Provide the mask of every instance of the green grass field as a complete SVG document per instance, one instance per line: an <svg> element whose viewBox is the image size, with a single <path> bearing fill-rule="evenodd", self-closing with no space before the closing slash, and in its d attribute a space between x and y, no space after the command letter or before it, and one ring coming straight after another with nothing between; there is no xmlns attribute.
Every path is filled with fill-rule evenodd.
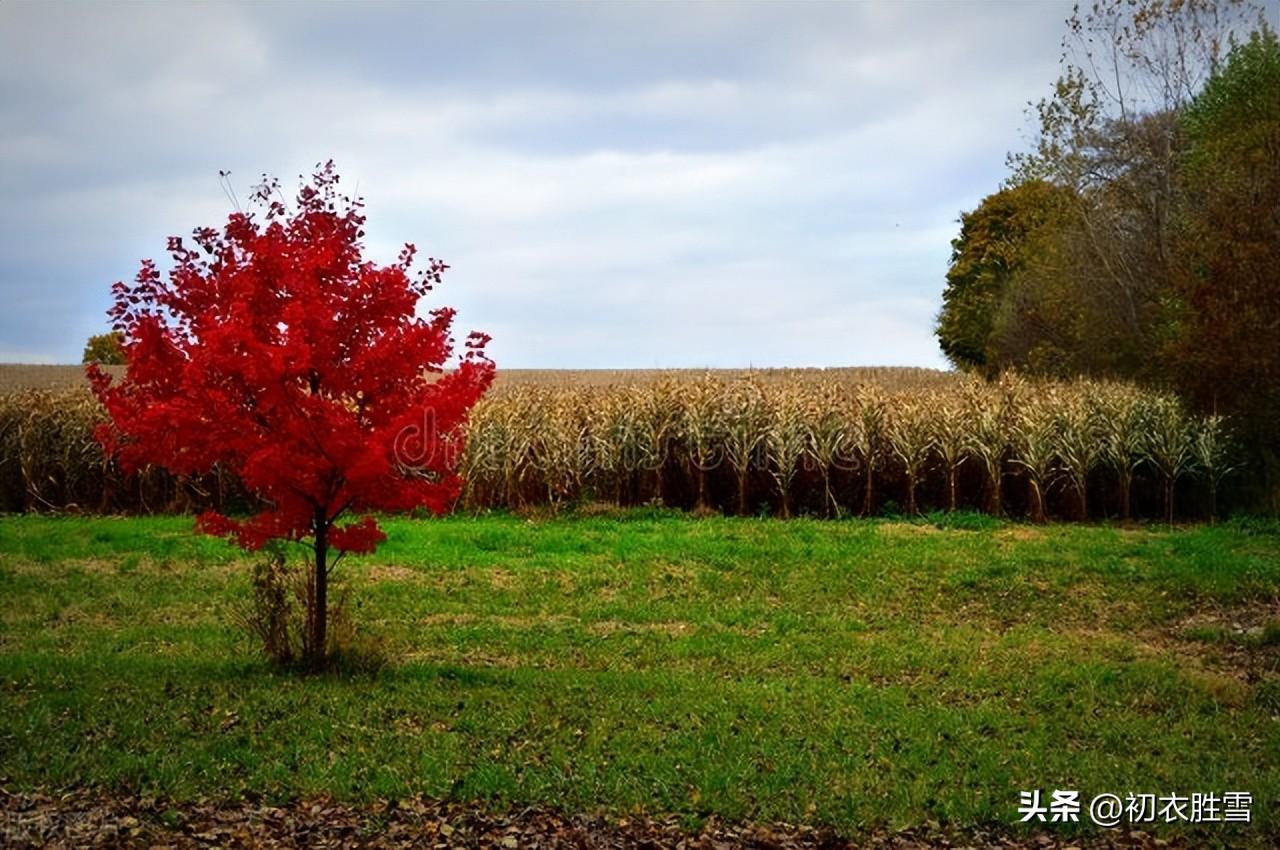
<svg viewBox="0 0 1280 850"><path fill-rule="evenodd" d="M927 823L1014 826L1020 789L1128 792L1252 791L1254 824L1206 826L1206 838L1265 846L1280 835L1274 808L1280 789L1280 527L1262 522L1181 529L1018 525L967 515L940 522L696 519L676 514L635 512L531 521L509 516L387 521L390 539L374 557L342 562L364 630L382 639L392 662L378 673L303 677L272 671L228 625L227 608L247 594L249 560L220 541L194 536L189 519L0 517L0 784L15 791L80 787L187 799L255 794L279 800L322 793L353 801L418 793L512 807L541 802L572 811L632 811L832 825L846 834Z"/></svg>

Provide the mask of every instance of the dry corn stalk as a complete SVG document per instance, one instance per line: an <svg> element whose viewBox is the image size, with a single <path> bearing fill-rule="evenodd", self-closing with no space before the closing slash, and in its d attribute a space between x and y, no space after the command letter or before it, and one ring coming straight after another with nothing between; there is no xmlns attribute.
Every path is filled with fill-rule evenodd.
<svg viewBox="0 0 1280 850"><path fill-rule="evenodd" d="M1211 415L1200 422L1196 428L1192 450L1194 461L1200 473L1208 483L1210 506L1210 519L1215 521L1217 514L1217 492L1222 479L1234 470L1231 461L1232 454L1229 440L1224 427L1224 418L1219 415Z"/></svg>
<svg viewBox="0 0 1280 850"><path fill-rule="evenodd" d="M1099 386L1099 400L1103 424L1101 446L1101 460L1115 475L1119 495L1121 519L1128 520L1132 517L1132 493L1134 476L1146 458L1146 434L1149 418L1149 406L1145 395L1129 385L1110 383Z"/></svg>
<svg viewBox="0 0 1280 850"><path fill-rule="evenodd" d="M851 436L858 460L862 467L862 515L870 516L874 506L874 473L881 463L886 451L886 401L883 391L873 385L864 385L855 392L851 420L855 424Z"/></svg>
<svg viewBox="0 0 1280 850"><path fill-rule="evenodd" d="M969 443L968 438L969 424L966 420L964 399L953 394L929 391L925 397L925 402L930 411L929 420L932 440L946 473L947 483L947 510L954 512L957 508L958 497L957 492L959 470L968 458Z"/></svg>
<svg viewBox="0 0 1280 850"><path fill-rule="evenodd" d="M1045 500L1047 489L1055 477L1056 441L1056 409L1062 402L1055 388L1041 387L1039 392L1031 396L1015 414L1014 427L1015 463L1022 467L1028 479L1030 503L1030 517L1034 523L1046 521Z"/></svg>
<svg viewBox="0 0 1280 850"><path fill-rule="evenodd" d="M809 456L822 477L825 509L829 516L840 517L840 504L831 487L831 475L833 471L848 465L858 439L858 423L851 413L850 406L845 403L846 395L840 386L833 382L826 382L817 389L812 410L806 422L806 448Z"/></svg>
<svg viewBox="0 0 1280 850"><path fill-rule="evenodd" d="M907 484L905 510L909 516L917 513L916 489L934 444L931 412L924 398L918 395L899 394L893 398L886 431L888 443L894 455L904 469Z"/></svg>
<svg viewBox="0 0 1280 850"><path fill-rule="evenodd" d="M1175 512L1175 490L1178 479L1187 472L1194 460L1194 440L1192 424L1185 415L1178 400L1170 396L1160 396L1153 399L1150 407L1151 413L1146 431L1146 452L1150 463L1161 473L1163 480L1164 504L1167 522L1172 524Z"/></svg>
<svg viewBox="0 0 1280 850"><path fill-rule="evenodd" d="M993 389L979 380L970 381L963 390L963 405L966 424L965 443L968 453L982 466L987 490L987 511L995 517L1002 513L1002 490L1005 460L1011 449L1013 440L1013 418L1016 407L1018 389L1010 380Z"/></svg>
<svg viewBox="0 0 1280 850"><path fill-rule="evenodd" d="M686 386L679 399L677 431L683 443L690 466L690 471L696 482L696 509L707 509L707 473L715 467L723 453L724 425L719 397L724 388L721 382L708 375Z"/></svg>
<svg viewBox="0 0 1280 850"><path fill-rule="evenodd" d="M759 461L760 453L765 443L769 423L763 390L756 380L749 378L732 382L721 395L720 414L723 424L724 458L735 475L737 487L736 511L739 515L748 513L747 488L750 473Z"/></svg>
<svg viewBox="0 0 1280 850"><path fill-rule="evenodd" d="M781 503L781 515L786 518L791 516L791 485L806 453L807 447L808 425L804 397L792 387L771 388L767 398L767 420L765 436L765 450Z"/></svg>
<svg viewBox="0 0 1280 850"><path fill-rule="evenodd" d="M1101 407L1091 384L1079 381L1063 398L1056 412L1056 449L1062 473L1077 493L1080 520L1088 520L1087 486L1088 477L1101 460L1105 437Z"/></svg>

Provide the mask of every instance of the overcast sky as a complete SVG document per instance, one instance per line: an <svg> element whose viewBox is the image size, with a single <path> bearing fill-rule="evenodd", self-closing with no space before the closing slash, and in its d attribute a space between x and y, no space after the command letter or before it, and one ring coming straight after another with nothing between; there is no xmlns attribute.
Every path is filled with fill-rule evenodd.
<svg viewBox="0 0 1280 850"><path fill-rule="evenodd" d="M218 184L218 169L229 169L241 200L264 170L293 185L321 159L335 158L345 186L366 196L368 257L390 263L405 240L453 265L434 297L459 309L458 330L487 330L500 368L943 364L932 333L957 216L999 186L1006 151L1026 144L1025 103L1049 92L1069 3L687 4L65 4L4 2L0 18L0 361L77 362L86 336L105 330L109 285L135 274L140 257L164 258L164 237L223 222L232 207Z"/></svg>

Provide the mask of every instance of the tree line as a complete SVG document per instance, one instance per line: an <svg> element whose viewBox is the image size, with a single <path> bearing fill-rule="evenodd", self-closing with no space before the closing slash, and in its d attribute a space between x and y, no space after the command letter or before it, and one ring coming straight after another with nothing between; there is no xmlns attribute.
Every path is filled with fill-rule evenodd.
<svg viewBox="0 0 1280 850"><path fill-rule="evenodd" d="M1243 482L1257 506L1280 511L1280 42L1259 9L1244 2L1103 0L1068 18L1061 75L1048 96L1033 107L1038 131L1032 149L1009 156L1009 176L998 189L961 217L936 330L944 354L961 369L990 377L1007 370L1055 378L1086 376L1129 380L1177 392L1201 414L1225 415L1249 454Z"/></svg>

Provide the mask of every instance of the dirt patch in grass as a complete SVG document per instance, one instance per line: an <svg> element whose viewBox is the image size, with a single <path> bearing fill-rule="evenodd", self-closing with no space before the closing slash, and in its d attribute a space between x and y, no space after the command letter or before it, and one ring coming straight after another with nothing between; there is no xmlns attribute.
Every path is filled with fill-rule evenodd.
<svg viewBox="0 0 1280 850"><path fill-rule="evenodd" d="M16 574L28 576L47 576L55 574L62 578L70 570L74 569L86 574L115 576L122 568L122 559L91 558L71 560L55 567L48 563L30 560L15 560L5 564L6 569Z"/></svg>
<svg viewBox="0 0 1280 850"><path fill-rule="evenodd" d="M1090 653L1124 663L1136 658L1172 663L1187 682L1222 705L1239 708L1248 702L1252 688L1262 680L1280 673L1280 646L1266 647L1203 642L1186 638L1175 626L1165 628L1149 628L1125 632L1099 628L1077 627L1065 628L1059 631L1077 646L1088 645ZM1018 652L1028 659L1040 659L1048 656L1047 647L1035 638L1021 642Z"/></svg>
<svg viewBox="0 0 1280 850"><path fill-rule="evenodd" d="M71 604L61 608L44 620L45 627L54 629L71 626L87 626L97 629L111 629L118 628L119 624L116 618L105 612L93 609L81 604Z"/></svg>
<svg viewBox="0 0 1280 850"><path fill-rule="evenodd" d="M126 568L126 564L120 559L91 558L71 561L68 566L87 574L106 575L114 575ZM133 565L133 569L143 569L144 563L154 569L156 565L148 559L143 559Z"/></svg>
<svg viewBox="0 0 1280 850"><path fill-rule="evenodd" d="M1049 833L1014 836L993 828L961 830L933 827L893 831L873 830L852 841L827 828L786 824L729 823L712 818L692 830L673 817L574 815L534 806L506 812L477 805L420 799L380 800L359 807L320 798L278 806L248 801L185 803L154 798L108 797L80 791L54 796L0 793L5 844L10 847L177 848L229 847L400 848L493 848L499 850L526 848L626 848L724 850L732 848L910 850L939 847L1016 850L1076 847L1085 850L1164 847L1178 850L1196 845L1180 837L1159 840L1144 832L1114 830L1064 840Z"/></svg>
<svg viewBox="0 0 1280 850"><path fill-rule="evenodd" d="M515 575L508 570L500 568L494 568L487 571L489 583L492 588L496 590L510 590L517 586L518 583Z"/></svg>
<svg viewBox="0 0 1280 850"><path fill-rule="evenodd" d="M573 509L572 514L577 517L591 517L624 518L628 515L629 510L609 502L597 501L591 501L578 505Z"/></svg>
<svg viewBox="0 0 1280 850"><path fill-rule="evenodd" d="M419 622L424 625L435 626L460 626L495 625L507 628L522 629L542 628L573 621L573 618L563 615L531 616L491 615L481 615L466 613L436 613L423 616Z"/></svg>
<svg viewBox="0 0 1280 850"><path fill-rule="evenodd" d="M1262 638L1268 628L1280 625L1280 600L1268 602L1254 602L1228 607L1197 611L1176 624L1180 633L1190 638L1203 640L1206 633L1218 630L1228 635Z"/></svg>
<svg viewBox="0 0 1280 850"><path fill-rule="evenodd" d="M654 566L645 582L645 590L651 600L665 599L674 597L678 598L690 592L690 590L698 587L699 574L697 569L685 564L667 562Z"/></svg>
<svg viewBox="0 0 1280 850"><path fill-rule="evenodd" d="M1163 639L1183 653L1195 656L1212 669L1252 684L1280 673L1280 601L1247 603L1234 606L1198 611L1176 622L1163 632Z"/></svg>
<svg viewBox="0 0 1280 850"><path fill-rule="evenodd" d="M594 636L607 637L621 633L659 633L674 637L690 634L696 629L692 624L685 622L666 622L658 623L636 622L623 622L610 620L587 623L586 632Z"/></svg>
<svg viewBox="0 0 1280 850"><path fill-rule="evenodd" d="M1250 692L1248 686L1235 677L1221 672L1209 671L1185 670L1182 674L1185 679L1195 684L1197 688L1210 696L1217 704L1234 708L1240 708L1247 704Z"/></svg>
<svg viewBox="0 0 1280 850"><path fill-rule="evenodd" d="M422 663L457 668L465 668L475 671L482 671L486 668L512 670L521 668L550 669L553 665L532 660L527 657L476 650L461 652L449 647L442 648L413 650L398 657L406 663Z"/></svg>
<svg viewBox="0 0 1280 850"><path fill-rule="evenodd" d="M171 577L176 575L195 576L202 580L225 579L243 571L246 575L252 566L244 560L233 560L196 564L177 562L169 559L146 556L131 559L123 555L118 557L101 557L72 559L56 566L30 559L16 559L4 563L5 569L19 575L42 577L55 576L64 580L73 570L85 575L116 577L132 575L163 576Z"/></svg>
<svg viewBox="0 0 1280 850"><path fill-rule="evenodd" d="M373 582L389 581L396 582L418 582L424 580L421 571L402 566L390 564L371 564L364 570L364 574L368 581Z"/></svg>
<svg viewBox="0 0 1280 850"><path fill-rule="evenodd" d="M933 525L904 522L891 522L879 525L878 529L881 536L893 539L908 539L943 534L944 530Z"/></svg>
<svg viewBox="0 0 1280 850"><path fill-rule="evenodd" d="M1000 529L995 532L995 536L998 540L1019 543L1044 541L1047 536L1044 530L1027 526L1018 525Z"/></svg>

